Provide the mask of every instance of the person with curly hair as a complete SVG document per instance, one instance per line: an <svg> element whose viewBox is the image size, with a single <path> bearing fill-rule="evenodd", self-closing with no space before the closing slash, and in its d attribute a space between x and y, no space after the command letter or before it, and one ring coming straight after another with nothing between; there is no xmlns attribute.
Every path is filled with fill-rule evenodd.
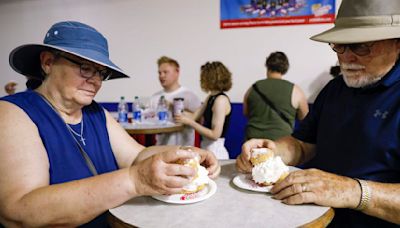
<svg viewBox="0 0 400 228"><path fill-rule="evenodd" d="M215 154L218 159L229 159L229 154L224 145L226 135L229 125L231 114L231 105L229 97L224 93L231 89L232 83L231 73L224 64L218 61L213 62L208 62L201 67L200 80L200 84L203 91L209 94L200 108L196 110L193 116L189 116L185 111L182 115L175 116L175 121L193 127L202 137L201 148L211 151ZM198 123L202 116L203 118L203 124Z"/></svg>

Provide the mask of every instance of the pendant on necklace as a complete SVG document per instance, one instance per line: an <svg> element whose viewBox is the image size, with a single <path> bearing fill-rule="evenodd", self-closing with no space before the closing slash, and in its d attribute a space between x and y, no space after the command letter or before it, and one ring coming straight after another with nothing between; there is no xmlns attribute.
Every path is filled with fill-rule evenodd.
<svg viewBox="0 0 400 228"><path fill-rule="evenodd" d="M85 141L86 139L82 136L80 136L80 140L85 147L86 145Z"/></svg>

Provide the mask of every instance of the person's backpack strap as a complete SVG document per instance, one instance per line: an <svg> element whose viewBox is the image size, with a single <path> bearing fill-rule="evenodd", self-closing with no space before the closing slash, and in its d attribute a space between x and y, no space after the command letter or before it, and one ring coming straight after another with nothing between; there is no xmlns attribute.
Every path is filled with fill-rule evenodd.
<svg viewBox="0 0 400 228"><path fill-rule="evenodd" d="M292 128L292 125L289 120L282 112L278 110L272 102L262 93L261 92L258 88L256 84L253 84L252 87L259 95L269 107L277 113L281 118L282 119L287 123L288 123L291 128Z"/></svg>

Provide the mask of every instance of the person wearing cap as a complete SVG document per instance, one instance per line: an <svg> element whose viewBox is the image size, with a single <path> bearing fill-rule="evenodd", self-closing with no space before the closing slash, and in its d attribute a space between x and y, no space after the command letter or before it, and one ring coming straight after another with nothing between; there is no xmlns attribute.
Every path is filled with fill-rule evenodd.
<svg viewBox="0 0 400 228"><path fill-rule="evenodd" d="M14 70L30 78L34 77L42 81L39 88L0 98L0 137L2 141L0 147L0 223L7 227L78 227L107 227L106 213L109 208L113 208L134 197L145 195L174 194L180 192L183 186L188 183L195 172L192 168L176 164L179 159L191 158L200 153L203 163L208 169L212 178L217 176L220 169L214 155L210 152L196 148L189 150L173 146L153 147L145 148L132 139L107 111L94 101L95 96L101 87L103 81L113 79L129 77L109 59L107 40L97 30L85 24L71 21L55 23L45 35L43 44L30 44L17 47L10 54L10 64Z"/></svg>
<svg viewBox="0 0 400 228"><path fill-rule="evenodd" d="M400 51L400 0L343 0L339 9L334 28L328 30L311 38L316 41L328 43L337 55L342 75L334 78L325 86L318 96L309 113L292 135L272 141L267 139L254 139L245 143L237 160L238 169L245 172L251 170L249 158L251 148L260 147L269 147L289 165L298 165L304 163L303 170L293 172L271 189L274 198L291 205L312 203L335 208L335 216L329 226L334 227L397 227L400 222L400 75L399 55Z"/></svg>
<svg viewBox="0 0 400 228"><path fill-rule="evenodd" d="M188 88L181 85L179 81L180 73L180 67L178 61L172 58L166 56L162 56L157 60L159 80L161 85L163 89L153 94L151 98L151 104L157 104L162 95L167 101L169 105L168 119L173 122L173 102L175 98L183 98L184 108L185 112L189 114L193 114L201 105L201 101L197 95L193 91ZM194 129L186 125L183 131L168 133L156 134L156 145L175 145L194 146L195 140L195 133Z"/></svg>

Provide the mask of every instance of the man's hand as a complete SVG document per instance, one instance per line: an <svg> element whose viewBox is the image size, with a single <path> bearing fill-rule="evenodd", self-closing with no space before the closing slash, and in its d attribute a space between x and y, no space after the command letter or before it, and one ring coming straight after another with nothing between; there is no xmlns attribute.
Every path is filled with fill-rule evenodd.
<svg viewBox="0 0 400 228"><path fill-rule="evenodd" d="M242 145L242 150L241 154L237 157L236 164L238 171L246 173L251 172L252 167L253 167L250 161L251 154L251 150L254 148L268 148L274 151L276 147L274 142L272 140L264 139L252 139L247 141Z"/></svg>
<svg viewBox="0 0 400 228"><path fill-rule="evenodd" d="M313 203L319 205L340 208L356 208L359 202L361 193L359 185L356 180L346 177L333 174L315 169L309 169L307 170L301 170L292 172L283 180L275 184L271 190L271 193L274 194L274 198L280 200L286 204L300 204Z"/></svg>

